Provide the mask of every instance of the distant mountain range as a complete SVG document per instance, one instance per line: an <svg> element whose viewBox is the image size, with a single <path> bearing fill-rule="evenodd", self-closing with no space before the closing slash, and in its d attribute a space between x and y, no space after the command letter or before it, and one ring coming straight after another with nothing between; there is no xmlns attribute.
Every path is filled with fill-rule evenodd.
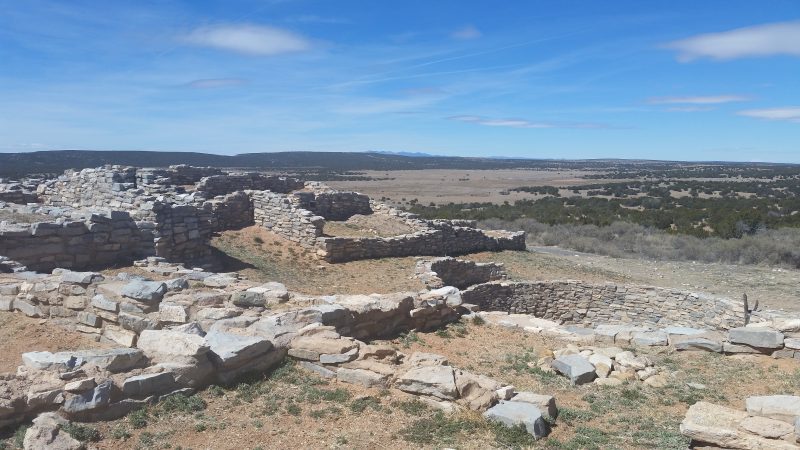
<svg viewBox="0 0 800 450"><path fill-rule="evenodd" d="M0 153L0 177L11 178L42 174L57 175L68 169L79 169L97 167L109 164L151 167L163 167L178 164L238 169L289 171L354 171L373 170L380 171L436 169L450 169L469 170L531 168L556 170L579 169L607 169L611 167L636 166L644 163L658 165L670 165L676 163L667 161L617 160L615 159L587 160L530 159L494 157L463 157L439 156L416 152L309 152L303 151L228 155L188 152L59 150L24 153ZM769 166L769 163L722 163L745 166Z"/></svg>

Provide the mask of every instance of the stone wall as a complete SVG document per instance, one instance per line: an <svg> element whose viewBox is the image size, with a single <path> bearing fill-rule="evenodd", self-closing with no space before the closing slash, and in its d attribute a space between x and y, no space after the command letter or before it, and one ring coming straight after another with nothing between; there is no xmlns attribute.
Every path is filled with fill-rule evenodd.
<svg viewBox="0 0 800 450"><path fill-rule="evenodd" d="M265 191L250 193L253 204L253 214L255 224L263 227L281 236L308 248L314 247L318 237L322 235L324 219L297 205L297 198L294 196Z"/></svg>
<svg viewBox="0 0 800 450"><path fill-rule="evenodd" d="M317 239L318 253L328 262L338 262L389 257L416 256L436 256L459 255L482 251L525 250L524 232L488 232L474 228L454 226L447 221L432 221L430 229L423 229L414 233L385 238L381 237L325 237Z"/></svg>
<svg viewBox="0 0 800 450"><path fill-rule="evenodd" d="M55 180L47 183L40 188L40 196L45 204L56 206L89 207L99 207L129 210L134 208L134 195L125 195L125 192L136 188L136 167L107 166L102 168L84 169L78 172L70 170Z"/></svg>
<svg viewBox="0 0 800 450"><path fill-rule="evenodd" d="M285 194L299 189L303 189L305 185L302 181L292 178L273 176L269 176L257 173L240 173L236 174L215 175L201 179L196 186L196 191L204 193L208 199L209 198L227 194L237 191L244 190L255 190L262 191L267 190L272 192Z"/></svg>
<svg viewBox="0 0 800 450"><path fill-rule="evenodd" d="M254 224L253 202L249 194L245 192L239 191L228 195L216 197L203 203L203 209L210 211L212 218L212 230L217 231L240 229Z"/></svg>
<svg viewBox="0 0 800 450"><path fill-rule="evenodd" d="M223 170L212 167L197 167L186 165L173 165L166 169L160 168L145 168L137 170L137 182L140 184L167 184L180 186L193 184L199 182L202 178L211 176L224 174Z"/></svg>
<svg viewBox="0 0 800 450"><path fill-rule="evenodd" d="M644 286L623 286L612 284L596 284L568 280L560 281L494 282L477 285L462 291L463 302L479 305L482 310L525 314L569 324L594 325L604 323L624 323L628 324L698 326L713 329L726 329L742 325L741 305L728 299L663 288Z"/></svg>
<svg viewBox="0 0 800 450"><path fill-rule="evenodd" d="M211 254L211 249L208 244L212 233L212 212L190 205L181 205L163 202L154 202L152 206L152 213L149 217L150 221L137 222L143 230L152 232L152 240L154 247L154 254L170 261L180 261L190 263L196 267L206 263Z"/></svg>
<svg viewBox="0 0 800 450"><path fill-rule="evenodd" d="M373 213L370 204L370 199L366 195L353 192L333 192L298 192L293 195L297 197L297 202L298 206L326 219L333 221L343 221L357 214L368 215Z"/></svg>
<svg viewBox="0 0 800 450"><path fill-rule="evenodd" d="M115 211L105 215L92 214L85 220L70 220L58 222L41 222L28 225L14 225L0 228L0 254L18 262L32 270L49 271L58 267L79 269L104 267L129 262L148 253L148 242L128 213Z"/></svg>
<svg viewBox="0 0 800 450"><path fill-rule="evenodd" d="M461 260L450 257L418 261L415 271L416 276L430 289L440 288L446 286L452 286L462 289L478 284L505 279L506 273L503 264L493 263L478 263L471 261Z"/></svg>

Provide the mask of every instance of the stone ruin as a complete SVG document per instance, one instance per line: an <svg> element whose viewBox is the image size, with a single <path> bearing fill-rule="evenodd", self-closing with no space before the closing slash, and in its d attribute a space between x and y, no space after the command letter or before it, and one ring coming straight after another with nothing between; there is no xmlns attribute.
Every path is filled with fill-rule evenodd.
<svg viewBox="0 0 800 450"><path fill-rule="evenodd" d="M336 191L320 183L254 173L222 173L219 169L173 166L167 169L139 169L131 167L109 166L68 172L56 179L42 181L32 190L32 182L0 184L0 210L41 216L41 220L25 223L0 223L0 254L38 272L66 268L78 270L128 264L137 259L154 256L177 262L191 261L197 267L209 262L211 253L208 243L213 232L257 225L316 252L324 261L335 262L394 256L432 255L437 256L465 254L478 251L525 250L524 232L482 231L469 221L423 220L357 193ZM357 214L383 214L406 224L414 232L392 237L331 237L322 235L325 220L342 221Z"/></svg>
<svg viewBox="0 0 800 450"><path fill-rule="evenodd" d="M696 350L727 354L752 353L800 359L800 320L773 312L755 311L745 321L739 301L670 289L561 280L535 281L509 280L502 264L470 262L445 256L486 250L525 249L524 233L482 231L469 221L426 221L356 193L335 191L321 184L253 173L222 173L219 169L176 166L164 170L111 167L74 172L24 189L36 198L20 197L27 205L7 204L0 209L43 220L0 223L0 309L38 317L115 344L113 349L24 353L17 374L0 374L0 428L37 417L26 436L26 448L40 448L71 437L58 431L65 421L112 420L172 394L189 394L212 383L229 384L247 374L268 372L288 357L306 369L341 382L398 389L446 411L470 408L506 425L522 425L535 437L545 436L558 413L554 398L544 393L516 392L513 386L451 366L443 356L421 353L405 355L391 347L369 343L413 330L433 330L461 318L480 317L491 324L554 337L569 344L538 361L539 367L565 375L575 384L613 385L636 380L657 387L670 376L645 358L619 347L669 346L679 351ZM419 260L414 272L427 288L423 291L365 295L309 296L287 290L281 283L253 283L237 273L212 272L208 241L214 232L256 225L308 248L329 262L389 256L440 256ZM794 424L800 412L765 400L757 412L723 411L710 403L691 407L680 430L695 441L736 448L796 448L797 432L767 419ZM344 220L355 214L384 214L403 222L415 232L389 238L324 236L325 220ZM87 270L131 263L165 281L124 273L108 278ZM776 420L776 408L788 411ZM718 430L735 429L721 438Z"/></svg>

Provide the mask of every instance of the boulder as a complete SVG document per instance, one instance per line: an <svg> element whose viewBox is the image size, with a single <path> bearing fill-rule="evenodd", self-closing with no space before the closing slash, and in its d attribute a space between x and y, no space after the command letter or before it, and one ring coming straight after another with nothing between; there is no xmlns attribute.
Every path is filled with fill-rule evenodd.
<svg viewBox="0 0 800 450"><path fill-rule="evenodd" d="M787 423L793 424L796 417L800 416L800 396L784 395L771 395L769 396L751 396L746 399L746 411L752 415L766 417L783 421Z"/></svg>
<svg viewBox="0 0 800 450"><path fill-rule="evenodd" d="M455 370L455 380L459 401L470 409L477 411L482 411L495 404L498 399L498 391L501 387L500 383L490 378L462 370Z"/></svg>
<svg viewBox="0 0 800 450"><path fill-rule="evenodd" d="M161 282L153 281L133 280L122 287L120 292L123 296L146 303L160 302L167 290L167 286Z"/></svg>
<svg viewBox="0 0 800 450"><path fill-rule="evenodd" d="M754 347L768 349L777 349L783 347L784 335L777 331L764 328L744 327L730 329L728 333L729 341L735 344L742 344Z"/></svg>
<svg viewBox="0 0 800 450"><path fill-rule="evenodd" d="M43 449L54 450L77 450L84 449L85 446L62 429L68 422L56 413L50 412L40 414L34 419L32 424L25 433L22 449L27 450L39 450Z"/></svg>
<svg viewBox="0 0 800 450"><path fill-rule="evenodd" d="M511 402L523 402L533 404L543 413L552 419L556 419L558 415L558 411L555 400L553 396L522 391L524 392L519 392L511 398Z"/></svg>
<svg viewBox="0 0 800 450"><path fill-rule="evenodd" d="M529 434L531 434L536 440L546 436L549 432L549 426L542 416L542 413L536 405L524 402L505 401L501 401L496 405L489 409L483 414L488 420L497 421L508 427L523 425Z"/></svg>
<svg viewBox="0 0 800 450"><path fill-rule="evenodd" d="M574 384L582 384L590 382L596 378L595 368L587 359L580 355L574 354L560 356L551 363L552 368L568 378Z"/></svg>
<svg viewBox="0 0 800 450"><path fill-rule="evenodd" d="M459 397L455 382L454 371L452 367L446 366L423 366L421 367L414 367L406 372L396 380L395 386L402 391L416 394L433 396L445 400L453 400Z"/></svg>

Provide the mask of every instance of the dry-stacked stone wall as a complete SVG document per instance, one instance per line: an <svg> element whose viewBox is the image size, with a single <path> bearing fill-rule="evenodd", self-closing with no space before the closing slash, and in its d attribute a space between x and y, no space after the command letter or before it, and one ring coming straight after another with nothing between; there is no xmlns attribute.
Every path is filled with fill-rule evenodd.
<svg viewBox="0 0 800 450"><path fill-rule="evenodd" d="M297 203L300 208L306 209L317 215L322 217L327 220L338 221L343 221L357 214L368 215L373 213L370 204L370 200L368 196L354 192L298 192L293 194L297 199Z"/></svg>
<svg viewBox="0 0 800 450"><path fill-rule="evenodd" d="M163 257L170 261L181 261L190 262L195 265L202 265L211 254L211 250L208 244L212 231L212 212L192 205L183 205L161 202L155 202L152 209L151 222L138 222L142 229L152 227L153 241L156 256Z"/></svg>
<svg viewBox="0 0 800 450"><path fill-rule="evenodd" d="M310 248L315 246L317 238L323 234L324 218L297 206L297 197L267 191L251 192L253 204L253 213L255 223L283 237Z"/></svg>
<svg viewBox="0 0 800 450"><path fill-rule="evenodd" d="M240 229L254 224L254 211L253 202L250 195L247 192L239 191L228 195L216 197L204 203L202 208L212 213L212 227L214 231L222 231L227 230Z"/></svg>
<svg viewBox="0 0 800 450"><path fill-rule="evenodd" d="M741 325L741 306L727 299L670 289L646 286L626 286L611 284L594 284L578 281L558 281L493 282L473 286L462 292L464 302L479 305L482 310L526 314L563 323L593 325L604 323L625 323L651 325L677 325L718 329L727 329Z"/></svg>
<svg viewBox="0 0 800 450"><path fill-rule="evenodd" d="M133 209L135 205L135 195L130 194L126 195L126 191L136 190L136 168L130 167L108 166L103 168L85 169L78 172L70 170L55 180L44 185L41 189L41 198L45 204L56 206L113 208L128 210Z"/></svg>
<svg viewBox="0 0 800 450"><path fill-rule="evenodd" d="M58 267L80 269L94 267L105 267L121 263L129 262L148 253L148 241L144 239L141 231L127 212L114 211L104 215L100 214L92 214L85 220L68 220L57 222L41 222L28 225L14 225L0 228L0 254L18 262L32 270L49 271Z"/></svg>
<svg viewBox="0 0 800 450"><path fill-rule="evenodd" d="M180 186L193 184L198 182L204 177L225 174L221 169L210 167L197 167L186 165L173 165L166 169L160 168L145 168L137 170L137 182L140 184L151 184L174 185Z"/></svg>
<svg viewBox="0 0 800 450"><path fill-rule="evenodd" d="M445 257L418 261L415 271L416 276L429 288L433 289L448 286L452 286L462 289L478 284L505 279L507 275L503 264L493 263L478 263L471 261L457 259L450 257Z"/></svg>
<svg viewBox="0 0 800 450"><path fill-rule="evenodd" d="M412 233L390 237L324 237L317 240L320 255L329 262L343 262L357 260L390 257L415 256L436 256L459 255L482 251L523 250L526 248L524 232L488 232L475 228L456 226L447 221L431 221L428 228Z"/></svg>
<svg viewBox="0 0 800 450"><path fill-rule="evenodd" d="M273 176L269 176L257 173L244 173L240 174L234 174L216 175L203 178L196 184L196 191L200 192L205 194L207 198L211 198L242 190L253 190L262 191L266 190L278 193L288 193L299 189L303 189L305 185L302 181L292 178Z"/></svg>

